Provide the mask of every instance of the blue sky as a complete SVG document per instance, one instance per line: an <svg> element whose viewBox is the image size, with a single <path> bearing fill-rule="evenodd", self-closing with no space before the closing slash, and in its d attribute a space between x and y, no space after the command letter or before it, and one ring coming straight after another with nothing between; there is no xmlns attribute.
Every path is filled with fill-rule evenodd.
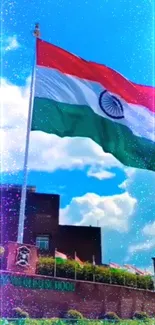
<svg viewBox="0 0 155 325"><path fill-rule="evenodd" d="M47 1L35 0L16 1L3 1L2 8L3 13L2 34L2 52L3 64L1 76L3 80L2 107L2 118L1 133L3 137L1 176L4 183L22 183L22 170L26 117L28 104L29 86L34 50L34 40L31 34L35 21L40 23L42 38L86 59L106 64L123 74L130 80L140 84L155 85L153 66L154 57L153 26L154 22L153 11L153 1L147 0L98 0L94 1L72 0ZM103 258L106 263L109 259L122 265L126 261L144 268L151 266L151 258L155 250L155 173L151 172L125 168L109 155L103 153L99 147L89 140L76 139L75 141L39 134L31 136L29 167L30 169L28 183L36 186L39 192L56 193L61 195L61 223L100 224L103 228Z"/></svg>

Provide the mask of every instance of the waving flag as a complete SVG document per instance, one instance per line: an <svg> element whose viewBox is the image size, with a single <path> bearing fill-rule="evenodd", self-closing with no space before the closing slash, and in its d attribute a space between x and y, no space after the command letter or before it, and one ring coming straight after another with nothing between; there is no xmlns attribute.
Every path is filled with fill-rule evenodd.
<svg viewBox="0 0 155 325"><path fill-rule="evenodd" d="M67 260L67 255L63 254L65 253L58 252L56 249L55 254L55 258L57 261L58 262L63 262Z"/></svg>
<svg viewBox="0 0 155 325"><path fill-rule="evenodd" d="M86 137L92 139L102 147L104 151L112 154L125 165L134 167L147 169L155 171L155 88L147 86L138 85L126 79L120 74L104 65L86 61L60 48L39 39L37 39L37 63L35 85L34 105L32 123L32 130L39 130L48 133L52 133L62 137Z"/></svg>
<svg viewBox="0 0 155 325"><path fill-rule="evenodd" d="M75 252L75 260L79 265L79 266L83 267L84 265L84 263L80 260L76 254Z"/></svg>
<svg viewBox="0 0 155 325"><path fill-rule="evenodd" d="M115 263L110 262L112 263L109 264L110 268L119 269L121 269L121 266Z"/></svg>
<svg viewBox="0 0 155 325"><path fill-rule="evenodd" d="M125 269L126 269L131 273L141 275L146 275L146 272L139 269L134 266L126 264L124 265Z"/></svg>
<svg viewBox="0 0 155 325"><path fill-rule="evenodd" d="M67 261L67 259L68 259L66 254L59 252L56 248L55 250L55 256L54 271L54 277L56 277L57 265L57 264L61 264Z"/></svg>

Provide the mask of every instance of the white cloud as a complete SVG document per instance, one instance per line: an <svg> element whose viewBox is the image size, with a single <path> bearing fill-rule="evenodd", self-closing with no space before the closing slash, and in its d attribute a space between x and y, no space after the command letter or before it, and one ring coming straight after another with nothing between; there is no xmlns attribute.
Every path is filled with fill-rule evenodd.
<svg viewBox="0 0 155 325"><path fill-rule="evenodd" d="M1 37L2 49L2 51L6 51L6 52L15 50L19 48L20 46L19 41L18 43L17 36L15 35L11 36L10 36L6 38L5 37Z"/></svg>
<svg viewBox="0 0 155 325"><path fill-rule="evenodd" d="M98 226L106 228L115 230L119 232L127 232L129 228L129 220L132 215L135 208L136 202L136 198L131 197L127 192L119 195L107 196L100 196L94 193L88 193L81 197L77 197L73 198L69 205L60 211L60 222L63 224L72 224L76 221L76 225L94 226Z"/></svg>
<svg viewBox="0 0 155 325"><path fill-rule="evenodd" d="M107 167L109 168L114 166L121 167L123 166L110 154L104 153L101 147L96 144L90 139L74 138L73 139L67 138L62 139L54 135L46 134L42 132L32 132L30 139L29 162L29 168L34 170L47 171L53 171L59 168L65 169L82 168L85 166L95 165L102 166L103 169ZM13 85L5 80L2 80L0 92L1 100L1 127L0 134L2 141L2 162L1 171L14 171L21 170L23 166L24 151L26 135L26 125L28 110L29 86L29 80L24 88Z"/></svg>
<svg viewBox="0 0 155 325"><path fill-rule="evenodd" d="M134 177L135 174L137 170L134 168L129 167L125 167L124 170L125 173L127 177L119 186L119 188L126 190L130 185L131 184L132 184Z"/></svg>
<svg viewBox="0 0 155 325"><path fill-rule="evenodd" d="M130 254L135 254L137 252L144 251L148 251L153 249L154 247L155 249L155 220L154 222L146 224L143 228L142 230L142 234L145 236L148 236L148 238L144 241L140 243L134 245L130 245L128 250Z"/></svg>
<svg viewBox="0 0 155 325"><path fill-rule="evenodd" d="M152 223L150 223L146 225L145 226L143 229L143 233L146 235L155 237L155 221Z"/></svg>
<svg viewBox="0 0 155 325"><path fill-rule="evenodd" d="M139 243L138 244L129 246L129 253L131 254L135 254L137 252L144 251L148 251L152 249L153 248L155 248L155 239L149 240L147 239L145 242Z"/></svg>
<svg viewBox="0 0 155 325"><path fill-rule="evenodd" d="M23 124L25 128L25 125L27 116L28 100L29 96L28 92L29 88L28 82L27 82L25 87L19 87L15 85L13 85L7 81L3 79L1 79L0 97L1 99L1 118L0 123L1 123L0 127L6 129L6 130L11 128L15 129L22 128Z"/></svg>
<svg viewBox="0 0 155 325"><path fill-rule="evenodd" d="M138 243L134 243L134 238L132 244L128 248L128 254L126 258L127 262L132 259L130 258L138 252L145 255L147 252L151 252L155 247L155 221L152 222L150 221L155 219L155 193L154 189L155 179L155 172L144 170L140 170L132 168L125 168L124 170L127 176L127 178L123 183L118 186L127 191L138 200L138 206L134 223L134 227L137 226L137 231L135 235L135 239L138 239ZM149 223L145 225L141 230L139 227L139 221L145 222L147 219ZM150 216L150 220L148 219Z"/></svg>
<svg viewBox="0 0 155 325"><path fill-rule="evenodd" d="M115 174L107 170L102 169L100 166L94 166L92 167L88 170L87 175L89 177L93 177L99 179L99 180L108 179L115 177Z"/></svg>

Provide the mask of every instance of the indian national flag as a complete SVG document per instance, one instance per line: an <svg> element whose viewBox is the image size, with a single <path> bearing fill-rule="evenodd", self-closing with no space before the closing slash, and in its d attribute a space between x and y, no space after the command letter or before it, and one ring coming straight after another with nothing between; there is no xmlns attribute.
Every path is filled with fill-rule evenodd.
<svg viewBox="0 0 155 325"><path fill-rule="evenodd" d="M76 254L75 255L75 260L79 265L79 266L83 267L84 265L84 263L78 258Z"/></svg>
<svg viewBox="0 0 155 325"><path fill-rule="evenodd" d="M64 254L60 252L59 253L56 249L55 253L55 257L56 263L62 263L66 261L67 260L67 256Z"/></svg>
<svg viewBox="0 0 155 325"><path fill-rule="evenodd" d="M125 269L126 269L131 273L141 275L146 275L146 272L139 269L134 266L126 264L124 265Z"/></svg>
<svg viewBox="0 0 155 325"><path fill-rule="evenodd" d="M149 271L145 270L144 273L144 275L149 276L154 276L152 275L154 274Z"/></svg>
<svg viewBox="0 0 155 325"><path fill-rule="evenodd" d="M34 105L32 123L32 130L39 130L51 134L55 134L61 137L86 137L93 140L102 147L104 151L112 154L125 165L134 167L147 169L155 171L155 88L136 84L126 79L119 73L101 64L86 61L60 48L39 39L37 39L37 62L35 84L35 88Z"/></svg>
<svg viewBox="0 0 155 325"><path fill-rule="evenodd" d="M121 266L115 263L110 262L112 263L109 264L110 268L117 269L121 269Z"/></svg>

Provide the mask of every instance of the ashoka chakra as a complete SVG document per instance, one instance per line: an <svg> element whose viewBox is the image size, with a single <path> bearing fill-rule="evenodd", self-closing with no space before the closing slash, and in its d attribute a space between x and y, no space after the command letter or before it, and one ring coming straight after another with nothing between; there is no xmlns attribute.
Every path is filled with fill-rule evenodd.
<svg viewBox="0 0 155 325"><path fill-rule="evenodd" d="M103 112L108 116L114 119L120 119L124 118L124 115L123 108L122 104L118 98L110 94L109 94L107 90L104 90L100 95L99 100L99 104Z"/></svg>

